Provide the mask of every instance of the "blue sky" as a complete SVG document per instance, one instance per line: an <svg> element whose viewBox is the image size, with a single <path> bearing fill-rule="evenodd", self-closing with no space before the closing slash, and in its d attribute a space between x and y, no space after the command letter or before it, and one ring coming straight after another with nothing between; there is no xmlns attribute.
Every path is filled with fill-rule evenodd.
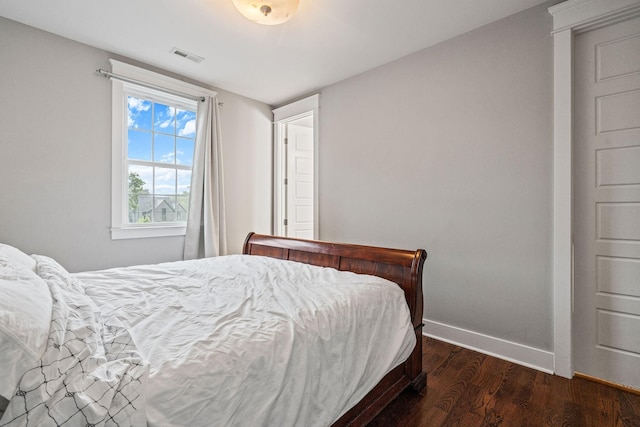
<svg viewBox="0 0 640 427"><path fill-rule="evenodd" d="M193 162L196 112L179 109L156 102L129 96L128 101L128 159L150 161L161 163L191 166ZM170 168L130 165L129 172L137 172L146 184L145 188L154 194L180 194L189 189L191 173L187 171ZM155 181L154 189L150 188Z"/></svg>

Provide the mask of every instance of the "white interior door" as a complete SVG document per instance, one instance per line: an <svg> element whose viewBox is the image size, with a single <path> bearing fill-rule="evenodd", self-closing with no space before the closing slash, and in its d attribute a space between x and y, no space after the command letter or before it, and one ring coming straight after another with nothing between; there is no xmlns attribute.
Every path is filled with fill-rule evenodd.
<svg viewBox="0 0 640 427"><path fill-rule="evenodd" d="M287 214L286 221L286 236L308 239L314 239L314 155L313 128L290 123L287 126L287 161L286 210Z"/></svg>
<svg viewBox="0 0 640 427"><path fill-rule="evenodd" d="M576 372L640 389L640 17L577 35L575 39L575 103L573 156L574 166L574 248L575 252L574 277L574 317L573 321L574 363Z"/></svg>
<svg viewBox="0 0 640 427"><path fill-rule="evenodd" d="M272 110L274 114L274 162L273 169L274 175L273 210L273 231L274 235L315 239L319 238L318 165L318 139L319 93Z"/></svg>

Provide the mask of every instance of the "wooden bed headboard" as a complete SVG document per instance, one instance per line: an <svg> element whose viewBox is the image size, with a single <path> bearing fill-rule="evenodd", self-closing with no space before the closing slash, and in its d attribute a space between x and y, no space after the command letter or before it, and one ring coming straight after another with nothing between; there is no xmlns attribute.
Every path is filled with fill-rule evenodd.
<svg viewBox="0 0 640 427"><path fill-rule="evenodd" d="M375 275L397 283L404 290L414 327L422 325L423 307L422 280L423 266L427 256L426 251L420 248L414 251L348 244L341 244L264 235L249 233L244 243L243 254L254 255L259 255L288 260L363 274Z"/></svg>
<svg viewBox="0 0 640 427"><path fill-rule="evenodd" d="M426 374L422 369L422 331L423 301L422 282L423 266L427 256L425 250L419 249L414 251L348 244L342 244L272 236L249 233L244 243L243 254L265 256L310 264L363 274L375 275L397 283L404 291L416 338L416 345L407 360L387 374L363 399L332 424L332 427L363 426L370 422L380 411L409 386L420 394L426 387Z"/></svg>

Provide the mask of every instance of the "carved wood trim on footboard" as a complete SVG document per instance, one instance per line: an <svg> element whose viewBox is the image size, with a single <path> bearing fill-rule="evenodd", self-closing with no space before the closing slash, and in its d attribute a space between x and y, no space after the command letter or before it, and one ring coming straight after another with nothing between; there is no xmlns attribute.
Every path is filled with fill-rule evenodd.
<svg viewBox="0 0 640 427"><path fill-rule="evenodd" d="M394 399L407 387L411 386L419 393L426 387L426 373L422 371L422 330L423 306L422 277L423 267L427 254L422 248L412 251L359 245L343 244L279 237L249 233L244 243L243 254L267 256L363 274L375 275L396 282L404 291L416 336L417 345L405 363L392 371L380 381L376 387L355 406L334 423L334 426L347 426L366 425L390 402Z"/></svg>

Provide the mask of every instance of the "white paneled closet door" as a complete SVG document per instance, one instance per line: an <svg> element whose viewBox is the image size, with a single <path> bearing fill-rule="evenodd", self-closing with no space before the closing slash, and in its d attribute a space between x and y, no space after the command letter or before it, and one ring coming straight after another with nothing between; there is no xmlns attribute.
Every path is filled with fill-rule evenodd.
<svg viewBox="0 0 640 427"><path fill-rule="evenodd" d="M575 37L575 80L573 153L574 229L574 285L573 350L575 371L612 382L640 389L640 17L580 34Z"/></svg>

